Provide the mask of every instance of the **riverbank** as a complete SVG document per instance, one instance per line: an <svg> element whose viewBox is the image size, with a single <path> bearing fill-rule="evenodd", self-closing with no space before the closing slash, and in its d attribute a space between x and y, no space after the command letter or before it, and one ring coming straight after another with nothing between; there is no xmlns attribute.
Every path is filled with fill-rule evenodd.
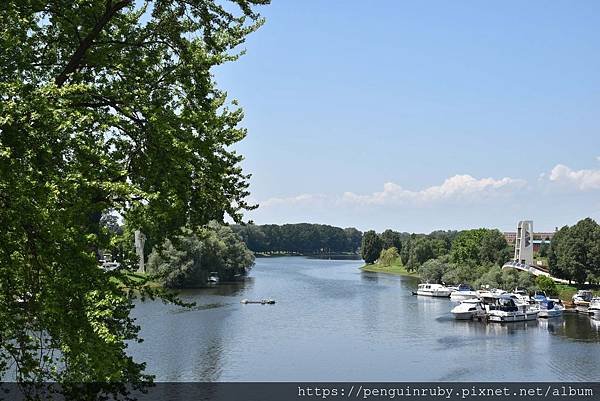
<svg viewBox="0 0 600 401"><path fill-rule="evenodd" d="M400 263L394 263L388 266L384 266L379 264L367 264L361 267L361 270L369 272L373 272L391 274L395 275L408 276L417 278L420 276L415 272L410 272Z"/></svg>

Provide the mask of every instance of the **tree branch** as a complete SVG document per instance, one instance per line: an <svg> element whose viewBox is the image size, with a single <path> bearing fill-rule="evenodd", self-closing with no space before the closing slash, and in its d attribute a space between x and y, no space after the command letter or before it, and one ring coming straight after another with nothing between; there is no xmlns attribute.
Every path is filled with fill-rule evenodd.
<svg viewBox="0 0 600 401"><path fill-rule="evenodd" d="M65 67L55 80L55 84L59 87L65 83L69 75L77 70L86 52L103 29L119 10L131 4L132 0L120 0L113 4L112 0L108 0L105 12L102 15L93 28L84 39L80 42L79 46L73 54Z"/></svg>

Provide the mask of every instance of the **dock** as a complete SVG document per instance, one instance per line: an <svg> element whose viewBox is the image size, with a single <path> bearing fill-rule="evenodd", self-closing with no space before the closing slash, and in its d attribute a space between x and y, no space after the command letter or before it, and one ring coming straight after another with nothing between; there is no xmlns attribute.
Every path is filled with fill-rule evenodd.
<svg viewBox="0 0 600 401"><path fill-rule="evenodd" d="M244 299L240 301L243 304L263 304L261 305L270 304L275 304L276 302L276 301L272 299L252 300Z"/></svg>

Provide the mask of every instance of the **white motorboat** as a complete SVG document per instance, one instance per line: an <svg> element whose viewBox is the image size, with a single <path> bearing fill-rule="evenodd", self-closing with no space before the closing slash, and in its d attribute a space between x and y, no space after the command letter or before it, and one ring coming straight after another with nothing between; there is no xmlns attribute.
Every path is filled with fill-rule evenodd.
<svg viewBox="0 0 600 401"><path fill-rule="evenodd" d="M594 297L590 302L588 309L588 313L591 317L596 319L600 319L600 297Z"/></svg>
<svg viewBox="0 0 600 401"><path fill-rule="evenodd" d="M519 322L533 320L537 319L539 310L531 305L518 305L515 303L515 299L507 295L502 295L495 298L486 298L486 309L488 320L492 322Z"/></svg>
<svg viewBox="0 0 600 401"><path fill-rule="evenodd" d="M470 299L478 299L480 294L476 291L473 291L470 286L464 284L460 284L453 292L452 290L450 297L452 301L458 302Z"/></svg>
<svg viewBox="0 0 600 401"><path fill-rule="evenodd" d="M478 299L480 294L476 291L455 291L451 293L450 297L452 301L458 302L473 299Z"/></svg>
<svg viewBox="0 0 600 401"><path fill-rule="evenodd" d="M466 299L452 309L451 312L456 320L471 320L475 318L481 318L485 317L486 313L484 308L479 299Z"/></svg>
<svg viewBox="0 0 600 401"><path fill-rule="evenodd" d="M578 306L589 306L593 296L592 292L589 290L579 290L572 298L575 305Z"/></svg>
<svg viewBox="0 0 600 401"><path fill-rule="evenodd" d="M209 277L208 278L208 283L213 284L218 284L219 282L218 272L211 272Z"/></svg>
<svg viewBox="0 0 600 401"><path fill-rule="evenodd" d="M451 293L451 290L445 286L441 284L431 284L425 283L427 284L419 284L416 294L421 296L444 297L449 297Z"/></svg>

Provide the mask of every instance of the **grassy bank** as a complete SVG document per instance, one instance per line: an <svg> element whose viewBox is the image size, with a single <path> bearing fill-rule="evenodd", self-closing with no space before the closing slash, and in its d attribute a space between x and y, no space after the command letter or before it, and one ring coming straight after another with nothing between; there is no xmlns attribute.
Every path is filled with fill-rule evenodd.
<svg viewBox="0 0 600 401"><path fill-rule="evenodd" d="M386 266L381 265L376 263L377 264L368 264L360 268L364 271L390 274L401 275L405 276L418 277L418 274L415 272L410 272L406 270L404 266L400 263L394 263L390 265Z"/></svg>

